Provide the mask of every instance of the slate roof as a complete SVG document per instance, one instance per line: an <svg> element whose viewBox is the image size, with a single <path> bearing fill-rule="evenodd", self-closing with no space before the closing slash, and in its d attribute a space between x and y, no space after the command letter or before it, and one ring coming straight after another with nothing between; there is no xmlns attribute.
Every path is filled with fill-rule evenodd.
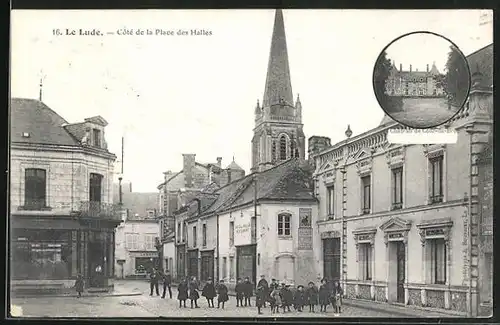
<svg viewBox="0 0 500 325"><path fill-rule="evenodd" d="M479 70L483 76L483 82L485 86L489 87L493 87L493 43L478 50L467 56L469 67L471 74Z"/></svg>
<svg viewBox="0 0 500 325"><path fill-rule="evenodd" d="M237 170L243 170L243 168L242 168L233 160L226 168L226 169Z"/></svg>
<svg viewBox="0 0 500 325"><path fill-rule="evenodd" d="M149 219L147 211L150 210L158 210L158 193L152 193L130 192L123 192L122 197L123 207L128 210L128 215L127 220L144 220ZM118 202L118 193L114 193L114 202ZM138 217L134 216L139 213Z"/></svg>
<svg viewBox="0 0 500 325"><path fill-rule="evenodd" d="M230 183L216 191L217 195L216 199L210 207L203 211L203 214L208 214L229 209L232 207L247 204L253 201L256 193L257 200L288 200L317 201L313 194L310 179L313 172L310 165L306 161L293 158L274 167L259 173L254 173ZM255 177L257 184L257 189L255 192Z"/></svg>
<svg viewBox="0 0 500 325"><path fill-rule="evenodd" d="M68 122L42 102L34 99L16 98L11 98L11 142L46 144L59 145L80 145L79 142L62 126ZM23 133L29 133L29 137L23 137Z"/></svg>

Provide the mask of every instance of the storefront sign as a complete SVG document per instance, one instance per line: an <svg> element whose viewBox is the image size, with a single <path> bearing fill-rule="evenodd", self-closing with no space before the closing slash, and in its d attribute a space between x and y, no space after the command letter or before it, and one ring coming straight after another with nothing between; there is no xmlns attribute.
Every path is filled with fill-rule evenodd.
<svg viewBox="0 0 500 325"><path fill-rule="evenodd" d="M313 236L313 229L309 227L309 228L302 227L304 228L299 227L298 230L298 250L312 250L313 248L312 238Z"/></svg>
<svg viewBox="0 0 500 325"><path fill-rule="evenodd" d="M137 253L132 253L134 257L158 257L158 253L156 252L135 252Z"/></svg>
<svg viewBox="0 0 500 325"><path fill-rule="evenodd" d="M248 224L238 225L235 226L235 231L237 234L241 234L247 232L251 230L251 225L249 222Z"/></svg>

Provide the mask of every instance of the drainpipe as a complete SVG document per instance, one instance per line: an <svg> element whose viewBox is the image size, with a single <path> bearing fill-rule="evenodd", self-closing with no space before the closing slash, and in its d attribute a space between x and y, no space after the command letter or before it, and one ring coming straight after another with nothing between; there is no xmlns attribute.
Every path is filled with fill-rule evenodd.
<svg viewBox="0 0 500 325"><path fill-rule="evenodd" d="M216 266L217 284L220 278L219 272L220 267L219 260L219 230L219 214L217 213L216 217L217 222L217 226L216 243L216 262L217 268ZM215 284L215 281L214 282Z"/></svg>

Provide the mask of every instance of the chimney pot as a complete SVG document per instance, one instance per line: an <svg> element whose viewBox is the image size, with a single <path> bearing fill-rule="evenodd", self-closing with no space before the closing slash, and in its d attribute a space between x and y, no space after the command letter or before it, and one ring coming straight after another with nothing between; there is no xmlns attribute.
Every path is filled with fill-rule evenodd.
<svg viewBox="0 0 500 325"><path fill-rule="evenodd" d="M427 64L426 69L428 73L429 71L429 64Z"/></svg>
<svg viewBox="0 0 500 325"><path fill-rule="evenodd" d="M410 72L412 72L412 65L410 63Z"/></svg>
<svg viewBox="0 0 500 325"><path fill-rule="evenodd" d="M402 64L400 62L400 73L403 69L402 68Z"/></svg>

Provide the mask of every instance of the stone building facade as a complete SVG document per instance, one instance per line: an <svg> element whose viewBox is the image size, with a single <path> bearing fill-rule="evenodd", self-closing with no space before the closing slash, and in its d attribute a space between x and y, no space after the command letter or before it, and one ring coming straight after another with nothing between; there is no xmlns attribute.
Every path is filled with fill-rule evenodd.
<svg viewBox="0 0 500 325"><path fill-rule="evenodd" d="M439 97L445 95L443 88L437 83L437 78L441 75L434 62L431 69L429 71L429 65L427 65L426 71L413 70L411 64L409 70L404 71L401 64L399 70L398 70L392 61L392 68L390 72L389 77L386 81L386 94L392 96L415 97Z"/></svg>
<svg viewBox="0 0 500 325"><path fill-rule="evenodd" d="M465 312L472 316L477 315L481 298L480 286L484 265L478 249L481 241L479 189L488 184L479 182L477 157L484 149L488 133L492 133L492 44L467 57L472 73L472 88L465 108L444 127L457 131L458 139L455 144L438 145L401 145L387 143L387 130L404 127L384 117L379 127L343 141L312 155L316 169L314 176L316 196L320 201L318 227L322 240L321 267L325 276L341 280L347 297L447 309ZM491 210L483 209L486 219Z"/></svg>
<svg viewBox="0 0 500 325"><path fill-rule="evenodd" d="M84 276L87 286L100 287L113 286L114 264L114 229L121 221L119 211L113 203L113 176L115 155L108 151L104 133L107 122L100 116L89 118L81 123L70 124L41 101L29 99L13 98L11 102L10 191L11 279L14 291L43 286L62 290L70 288L79 273Z"/></svg>

